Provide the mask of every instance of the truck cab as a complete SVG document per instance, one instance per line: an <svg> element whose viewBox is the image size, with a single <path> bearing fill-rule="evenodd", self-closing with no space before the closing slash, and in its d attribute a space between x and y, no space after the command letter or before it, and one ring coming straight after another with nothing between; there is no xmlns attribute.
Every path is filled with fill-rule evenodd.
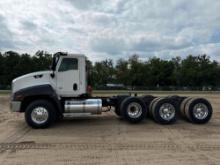
<svg viewBox="0 0 220 165"><path fill-rule="evenodd" d="M12 81L12 95L20 90L24 90L25 88L29 88L33 90L39 87L39 85L48 85L53 88L53 89L59 97L77 97L81 95L86 93L87 82L86 77L86 58L84 55L68 54L69 55L62 53L58 53L54 55L52 64L51 69L53 70L30 73L17 78Z"/></svg>
<svg viewBox="0 0 220 165"><path fill-rule="evenodd" d="M85 56L81 55L70 55L68 56L58 56L57 63L55 67L54 68L54 80L56 85L56 89L55 89L57 93L60 97L76 97L86 93L87 80L86 79L86 70L85 68L86 64L85 60Z"/></svg>
<svg viewBox="0 0 220 165"><path fill-rule="evenodd" d="M53 57L52 65L51 66L51 70L30 73L17 78L12 81L11 107L11 111L16 112L25 112L26 120L29 125L33 127L45 127L49 125L50 121L47 123L45 118L48 118L48 116L53 116L51 120L55 120L55 118L62 118L64 113L84 113L99 114L101 113L102 101L101 99L94 98L90 98L87 92L86 65L86 58L84 55L72 54L60 53L56 53Z"/></svg>

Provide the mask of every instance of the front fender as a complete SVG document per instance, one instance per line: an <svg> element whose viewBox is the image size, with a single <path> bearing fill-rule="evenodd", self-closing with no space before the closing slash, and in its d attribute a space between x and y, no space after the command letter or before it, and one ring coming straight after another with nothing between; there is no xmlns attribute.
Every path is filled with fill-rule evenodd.
<svg viewBox="0 0 220 165"><path fill-rule="evenodd" d="M63 109L60 101L58 96L55 91L50 84L46 84L44 85L39 85L25 88L18 91L14 93L12 97L12 101L18 101L22 102L22 103L21 107L20 112L23 112L26 105L28 101L32 100L41 99L48 99L52 101L55 105L59 111L60 112L62 113L63 111Z"/></svg>

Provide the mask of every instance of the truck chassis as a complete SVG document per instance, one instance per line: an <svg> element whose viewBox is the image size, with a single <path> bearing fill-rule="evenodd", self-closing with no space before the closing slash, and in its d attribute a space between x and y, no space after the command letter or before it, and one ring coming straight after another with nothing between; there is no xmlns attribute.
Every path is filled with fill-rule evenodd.
<svg viewBox="0 0 220 165"><path fill-rule="evenodd" d="M48 127L58 120L62 119L65 114L89 113L90 114L101 114L104 112L113 110L118 117L122 118L131 123L138 123L148 118L153 119L156 123L163 124L170 124L175 123L178 118L183 118L192 123L198 124L202 124L206 123L211 119L213 111L210 102L203 98L198 98L177 96L157 97L150 95L141 96L121 95L116 96L108 97L91 97L69 98L62 98L60 102L55 103L53 100L48 98L44 96L38 99L34 98L22 101L21 109L20 112L25 112L25 119L28 125L34 128L44 128Z"/></svg>

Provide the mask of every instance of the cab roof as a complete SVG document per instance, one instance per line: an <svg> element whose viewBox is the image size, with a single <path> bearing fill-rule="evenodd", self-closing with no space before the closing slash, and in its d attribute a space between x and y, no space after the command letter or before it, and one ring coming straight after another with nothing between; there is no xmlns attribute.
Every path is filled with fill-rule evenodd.
<svg viewBox="0 0 220 165"><path fill-rule="evenodd" d="M61 56L74 57L87 57L85 55L81 54L76 54L64 52L58 52L53 55L55 56Z"/></svg>

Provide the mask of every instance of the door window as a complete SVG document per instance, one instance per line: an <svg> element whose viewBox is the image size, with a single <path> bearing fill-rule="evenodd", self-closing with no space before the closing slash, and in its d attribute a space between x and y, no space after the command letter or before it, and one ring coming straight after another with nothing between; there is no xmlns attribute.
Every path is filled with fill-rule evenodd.
<svg viewBox="0 0 220 165"><path fill-rule="evenodd" d="M70 70L78 70L78 59L74 58L63 58L59 68L58 71L61 72L62 72Z"/></svg>

